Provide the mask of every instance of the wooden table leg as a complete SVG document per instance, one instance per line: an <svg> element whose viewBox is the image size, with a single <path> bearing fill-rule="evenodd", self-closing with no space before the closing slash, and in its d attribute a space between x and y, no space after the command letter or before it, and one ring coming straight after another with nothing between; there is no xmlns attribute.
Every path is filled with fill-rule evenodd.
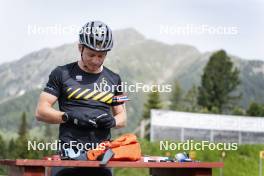
<svg viewBox="0 0 264 176"><path fill-rule="evenodd" d="M9 169L8 175L11 176L45 176L45 168L40 166L19 166L21 167L17 166L10 166Z"/></svg>
<svg viewBox="0 0 264 176"><path fill-rule="evenodd" d="M210 168L151 168L150 171L150 175L155 176L188 176L212 176L212 169Z"/></svg>

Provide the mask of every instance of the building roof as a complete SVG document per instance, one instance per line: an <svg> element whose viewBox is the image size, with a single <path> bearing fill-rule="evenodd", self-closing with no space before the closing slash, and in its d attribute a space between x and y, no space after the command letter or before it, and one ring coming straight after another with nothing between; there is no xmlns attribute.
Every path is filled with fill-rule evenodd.
<svg viewBox="0 0 264 176"><path fill-rule="evenodd" d="M161 110L151 110L151 125L160 126L174 127L185 128L206 129L211 130L220 130L235 131L258 132L264 132L264 118L260 117L253 117L241 116L227 115L207 114L197 113L193 113L173 111Z"/></svg>

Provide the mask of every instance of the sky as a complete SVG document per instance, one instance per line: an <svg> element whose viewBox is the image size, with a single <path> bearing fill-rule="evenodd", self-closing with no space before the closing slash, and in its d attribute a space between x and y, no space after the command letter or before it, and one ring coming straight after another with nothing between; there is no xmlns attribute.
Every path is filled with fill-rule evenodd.
<svg viewBox="0 0 264 176"><path fill-rule="evenodd" d="M245 59L255 59L264 60L264 1L258 0L198 0L142 0L124 1L120 0L108 1L70 0L66 1L58 0L47 0L43 1L37 0L0 0L0 63L9 62L16 60L31 52L39 50L45 47L55 47L67 43L71 43L78 40L78 31L88 20L99 20L104 22L110 26L113 30L128 28L134 28L148 38L171 44L185 44L195 46L199 51L204 52L220 49L225 49L229 53Z"/></svg>

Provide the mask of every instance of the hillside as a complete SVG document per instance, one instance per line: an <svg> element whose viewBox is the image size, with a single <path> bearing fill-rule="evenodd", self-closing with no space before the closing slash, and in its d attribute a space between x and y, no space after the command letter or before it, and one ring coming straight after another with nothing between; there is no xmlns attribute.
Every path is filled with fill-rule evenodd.
<svg viewBox="0 0 264 176"><path fill-rule="evenodd" d="M172 83L177 79L184 90L188 90L193 84L199 85L200 81L200 77L203 72L203 69L209 58L212 52L200 53L195 47L181 44L170 45L148 39L133 29L125 29L123 30L115 31L114 35L116 40L114 48L109 54L106 60L106 65L114 71L120 74L123 80L131 83L141 82L145 84L150 84L155 82L165 84ZM34 127L33 119L38 93L45 84L48 78L50 71L59 65L75 61L79 58L77 47L77 43L67 44L54 48L47 48L30 53L17 61L7 63L0 65L0 76L2 80L0 83L0 114L2 123L0 125L1 129L6 129L15 130L22 110L27 112L29 121L32 122L31 126ZM238 90L243 93L243 98L239 103L246 108L251 101L264 102L264 94L263 90L264 86L264 61L251 61L230 55L233 61L240 71L241 84ZM138 93L130 93L129 95L132 100L128 103L129 125L128 130L134 129L141 116L143 106L146 96L142 91ZM166 99L169 95L164 93L162 97Z"/></svg>

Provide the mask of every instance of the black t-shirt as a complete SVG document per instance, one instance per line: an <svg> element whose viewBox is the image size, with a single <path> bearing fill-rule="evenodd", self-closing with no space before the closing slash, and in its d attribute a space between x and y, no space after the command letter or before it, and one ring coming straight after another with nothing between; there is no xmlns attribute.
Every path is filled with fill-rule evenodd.
<svg viewBox="0 0 264 176"><path fill-rule="evenodd" d="M89 117L95 117L104 113L111 113L111 106L115 106L123 103L112 103L112 97L116 95L122 94L122 92L118 90L118 85L121 85L121 80L119 75L104 67L100 73L96 74L88 73L79 68L77 61L63 66L59 66L52 71L49 77L49 81L44 89L44 91L58 97L59 109L64 112L77 111L88 114ZM70 141L76 141L84 144L87 143L99 143L105 140L109 140L111 138L110 129L80 128L75 125L66 123L61 123L59 130L59 139L64 143L70 143Z"/></svg>

